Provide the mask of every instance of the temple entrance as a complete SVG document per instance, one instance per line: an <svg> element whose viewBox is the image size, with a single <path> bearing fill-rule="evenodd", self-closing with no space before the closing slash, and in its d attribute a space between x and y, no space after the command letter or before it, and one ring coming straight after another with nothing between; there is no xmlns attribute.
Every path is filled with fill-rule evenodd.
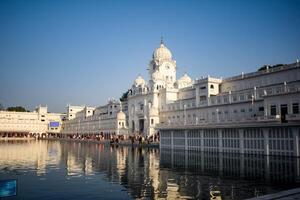
<svg viewBox="0 0 300 200"><path fill-rule="evenodd" d="M139 132L142 133L144 132L144 119L139 119Z"/></svg>
<svg viewBox="0 0 300 200"><path fill-rule="evenodd" d="M281 122L286 122L286 114L288 114L288 109L287 104L281 104Z"/></svg>

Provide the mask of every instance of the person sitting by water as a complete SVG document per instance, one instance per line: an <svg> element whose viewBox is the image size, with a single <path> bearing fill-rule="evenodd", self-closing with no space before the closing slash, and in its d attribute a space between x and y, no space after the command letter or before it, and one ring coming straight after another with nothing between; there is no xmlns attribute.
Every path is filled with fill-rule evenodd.
<svg viewBox="0 0 300 200"><path fill-rule="evenodd" d="M114 142L114 138L111 138L110 144L113 144Z"/></svg>
<svg viewBox="0 0 300 200"><path fill-rule="evenodd" d="M146 136L146 140L147 144L150 144L150 137Z"/></svg>

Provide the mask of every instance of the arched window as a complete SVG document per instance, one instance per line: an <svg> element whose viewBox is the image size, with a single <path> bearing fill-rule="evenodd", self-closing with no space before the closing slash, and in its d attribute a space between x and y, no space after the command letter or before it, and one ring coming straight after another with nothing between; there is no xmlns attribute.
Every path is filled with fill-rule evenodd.
<svg viewBox="0 0 300 200"><path fill-rule="evenodd" d="M210 85L210 88L213 89L214 89L214 85Z"/></svg>

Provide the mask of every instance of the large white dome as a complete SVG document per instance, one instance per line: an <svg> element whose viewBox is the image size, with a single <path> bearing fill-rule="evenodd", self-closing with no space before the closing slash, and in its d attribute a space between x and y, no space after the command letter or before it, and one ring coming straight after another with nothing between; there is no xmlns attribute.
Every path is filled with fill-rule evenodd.
<svg viewBox="0 0 300 200"><path fill-rule="evenodd" d="M156 49L153 53L153 59L155 60L159 60L164 59L171 60L172 58L172 54L168 48L161 42L160 47Z"/></svg>

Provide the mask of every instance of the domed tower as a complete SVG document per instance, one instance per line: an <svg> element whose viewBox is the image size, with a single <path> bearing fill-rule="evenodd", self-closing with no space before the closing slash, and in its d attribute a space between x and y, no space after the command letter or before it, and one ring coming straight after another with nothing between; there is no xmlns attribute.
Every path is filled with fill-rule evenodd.
<svg viewBox="0 0 300 200"><path fill-rule="evenodd" d="M172 54L170 50L165 46L162 40L161 41L160 45L153 53L152 60L150 61L149 66L150 84L152 91L159 90L163 88L166 88L173 87L173 85L176 80L176 61L172 59Z"/></svg>

